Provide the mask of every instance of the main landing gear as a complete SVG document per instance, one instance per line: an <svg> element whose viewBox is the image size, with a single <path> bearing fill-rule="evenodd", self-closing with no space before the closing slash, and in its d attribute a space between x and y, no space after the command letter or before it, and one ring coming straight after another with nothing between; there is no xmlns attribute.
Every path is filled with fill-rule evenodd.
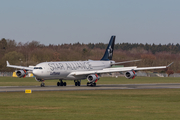
<svg viewBox="0 0 180 120"><path fill-rule="evenodd" d="M87 82L87 86L96 86L96 83L94 82Z"/></svg>
<svg viewBox="0 0 180 120"><path fill-rule="evenodd" d="M66 86L66 82L63 82L61 79L60 82L57 82L57 86Z"/></svg>
<svg viewBox="0 0 180 120"><path fill-rule="evenodd" d="M81 86L81 80L74 80L75 86Z"/></svg>

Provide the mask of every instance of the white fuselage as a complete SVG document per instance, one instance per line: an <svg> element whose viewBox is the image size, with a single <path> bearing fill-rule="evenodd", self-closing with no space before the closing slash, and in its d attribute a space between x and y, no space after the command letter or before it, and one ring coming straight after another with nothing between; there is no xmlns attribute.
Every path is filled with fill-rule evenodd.
<svg viewBox="0 0 180 120"><path fill-rule="evenodd" d="M114 63L114 61L65 61L67 62L63 61L65 62L44 62L36 65L35 70L34 68L33 73L36 78L45 80L50 79L58 79L71 80L86 79L87 76L86 75L80 76L71 76L69 75L71 72L84 71L101 70L105 68L107 68L111 67L111 63ZM37 69L40 68L42 69Z"/></svg>

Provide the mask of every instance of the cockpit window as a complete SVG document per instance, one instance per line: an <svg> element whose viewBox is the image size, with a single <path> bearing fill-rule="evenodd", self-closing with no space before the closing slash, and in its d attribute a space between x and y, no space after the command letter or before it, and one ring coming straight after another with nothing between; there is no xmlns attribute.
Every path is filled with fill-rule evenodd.
<svg viewBox="0 0 180 120"><path fill-rule="evenodd" d="M34 69L42 69L42 67L34 67Z"/></svg>

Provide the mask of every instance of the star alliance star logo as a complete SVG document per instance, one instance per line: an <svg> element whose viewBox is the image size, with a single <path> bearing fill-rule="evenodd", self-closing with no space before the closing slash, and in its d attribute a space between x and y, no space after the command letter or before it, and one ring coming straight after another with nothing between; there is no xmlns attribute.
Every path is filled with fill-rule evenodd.
<svg viewBox="0 0 180 120"><path fill-rule="evenodd" d="M112 50L111 46L109 46L108 53L109 53L109 57L112 57L113 48Z"/></svg>

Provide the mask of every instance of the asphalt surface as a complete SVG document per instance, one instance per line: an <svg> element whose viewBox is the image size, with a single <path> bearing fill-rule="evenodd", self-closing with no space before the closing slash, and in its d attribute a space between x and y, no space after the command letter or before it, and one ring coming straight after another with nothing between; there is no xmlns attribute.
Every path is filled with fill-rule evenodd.
<svg viewBox="0 0 180 120"><path fill-rule="evenodd" d="M69 91L86 90L108 90L125 89L171 89L180 88L180 83L171 83L165 84L166 83L162 84L119 84L103 85L98 85L94 87L84 85L80 86L75 86L71 85L65 86L47 86L43 87L37 86L1 86L0 88L0 92L25 92L25 90L38 91Z"/></svg>

